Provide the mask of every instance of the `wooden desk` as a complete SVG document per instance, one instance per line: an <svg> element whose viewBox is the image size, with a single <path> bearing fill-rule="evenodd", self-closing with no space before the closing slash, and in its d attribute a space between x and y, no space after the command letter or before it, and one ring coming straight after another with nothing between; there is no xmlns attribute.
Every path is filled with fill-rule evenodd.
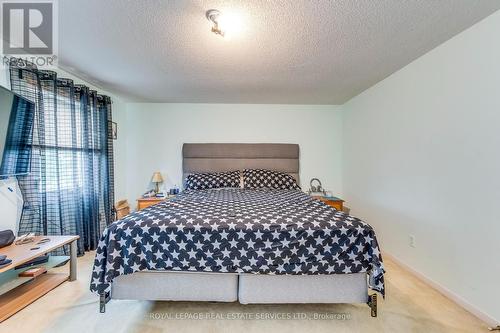
<svg viewBox="0 0 500 333"><path fill-rule="evenodd" d="M77 246L76 242L80 236L37 236L34 242L21 245L11 245L0 249L0 254L5 255L12 260L11 264L0 269L0 323L28 305L47 293L67 280L72 281L76 280L77 271L76 264ZM48 272L34 278L30 277L17 277L20 273L31 268L41 266L45 266L47 270L59 264L64 262L69 259L70 261L69 273L54 273ZM49 262L25 268L15 269L14 268L31 260L54 250L68 244L70 245L70 256L51 256ZM49 237L50 241L42 244L36 244L39 240ZM35 247L40 249L30 250Z"/></svg>

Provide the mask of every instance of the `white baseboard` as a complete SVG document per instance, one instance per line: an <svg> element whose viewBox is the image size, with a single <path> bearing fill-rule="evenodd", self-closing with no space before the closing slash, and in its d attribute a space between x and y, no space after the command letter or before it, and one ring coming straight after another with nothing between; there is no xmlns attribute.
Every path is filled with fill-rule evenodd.
<svg viewBox="0 0 500 333"><path fill-rule="evenodd" d="M499 325L499 322L473 305L468 302L460 296L454 293L447 288L431 279L426 276L420 272L411 267L403 261L397 257L387 252L383 252L383 256L388 257L409 272L414 275L425 283L429 285L464 309L492 327Z"/></svg>

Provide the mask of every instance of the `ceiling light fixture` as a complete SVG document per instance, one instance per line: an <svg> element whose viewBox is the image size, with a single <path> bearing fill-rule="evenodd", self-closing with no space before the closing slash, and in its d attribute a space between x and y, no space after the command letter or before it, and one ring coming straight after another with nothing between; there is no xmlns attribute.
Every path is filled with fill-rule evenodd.
<svg viewBox="0 0 500 333"><path fill-rule="evenodd" d="M241 33L242 29L242 23L241 16L234 13L222 13L218 10L214 9L211 9L206 12L206 17L209 21L213 23L211 30L214 33L223 37L230 38L236 34Z"/></svg>
<svg viewBox="0 0 500 333"><path fill-rule="evenodd" d="M211 29L212 32L221 36L224 37L225 32L219 27L219 18L221 15L219 11L215 9L211 9L206 12L206 18L214 24Z"/></svg>

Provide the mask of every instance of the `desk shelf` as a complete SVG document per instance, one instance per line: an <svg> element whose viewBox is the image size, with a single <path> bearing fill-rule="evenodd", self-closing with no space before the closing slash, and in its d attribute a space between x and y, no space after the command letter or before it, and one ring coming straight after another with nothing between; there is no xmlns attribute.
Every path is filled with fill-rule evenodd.
<svg viewBox="0 0 500 333"><path fill-rule="evenodd" d="M6 272L0 273L0 296L7 292L21 285L34 279L33 277L19 277L18 275L23 272L29 269L39 267L44 267L48 270L57 266L62 263L69 260L71 258L68 256L50 256L48 262L19 269L12 269Z"/></svg>
<svg viewBox="0 0 500 333"><path fill-rule="evenodd" d="M68 280L70 274L58 273L45 273L35 278L28 282L13 289L2 295L0 299L0 322L8 318L20 310L33 302L64 282Z"/></svg>

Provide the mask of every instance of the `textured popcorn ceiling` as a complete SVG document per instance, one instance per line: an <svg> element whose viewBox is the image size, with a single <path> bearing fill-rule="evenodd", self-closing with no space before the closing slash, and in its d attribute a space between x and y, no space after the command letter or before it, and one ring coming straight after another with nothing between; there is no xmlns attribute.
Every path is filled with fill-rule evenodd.
<svg viewBox="0 0 500 333"><path fill-rule="evenodd" d="M262 0L236 1L139 0L59 0L60 65L70 72L131 101L166 102L338 104L344 102L500 8L500 0L315 0L266 1ZM229 40L213 34L204 12L212 7L224 12L239 12L244 19L246 30Z"/></svg>

